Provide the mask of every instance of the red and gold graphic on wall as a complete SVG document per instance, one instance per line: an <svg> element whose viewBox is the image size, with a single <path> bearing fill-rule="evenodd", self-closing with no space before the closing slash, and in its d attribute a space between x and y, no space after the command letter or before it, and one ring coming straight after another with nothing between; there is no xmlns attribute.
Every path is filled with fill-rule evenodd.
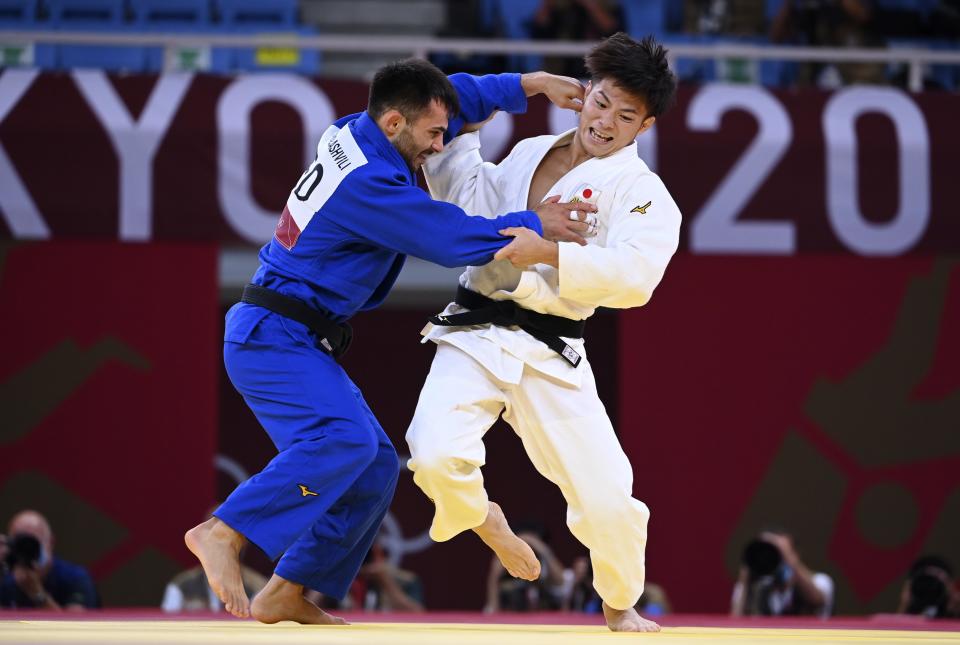
<svg viewBox="0 0 960 645"><path fill-rule="evenodd" d="M960 437L955 423L960 416L960 264L946 259L872 260L837 257L779 259L677 257L650 304L621 317L620 437L636 468L635 494L652 508L647 575L668 589L674 606L726 612L744 544L767 525L790 531L805 563L835 579L837 613L891 612L896 610L899 591L912 560L922 553L937 553L956 563L960 559Z"/></svg>
<svg viewBox="0 0 960 645"><path fill-rule="evenodd" d="M182 542L182 532L202 519L214 501L214 460L217 423L217 377L219 360L216 251L212 245L52 242L0 246L0 298L9 305L0 318L0 407L4 412L0 431L0 522L21 508L34 508L48 517L57 536L56 554L90 568L106 605L158 605L164 584L180 569L194 565Z"/></svg>

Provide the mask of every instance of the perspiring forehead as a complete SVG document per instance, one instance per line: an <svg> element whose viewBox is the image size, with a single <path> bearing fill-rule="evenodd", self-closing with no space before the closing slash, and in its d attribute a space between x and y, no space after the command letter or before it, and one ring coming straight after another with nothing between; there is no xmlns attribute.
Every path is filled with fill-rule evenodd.
<svg viewBox="0 0 960 645"><path fill-rule="evenodd" d="M613 107L616 111L626 114L633 114L639 119L645 118L647 112L646 105L642 98L636 96L622 89L614 83L607 80L601 80L591 85L590 92L588 98L594 101L598 101L607 106Z"/></svg>
<svg viewBox="0 0 960 645"><path fill-rule="evenodd" d="M437 130L444 132L447 130L449 122L448 114L445 107L435 100L426 111L421 112L411 125L419 130Z"/></svg>

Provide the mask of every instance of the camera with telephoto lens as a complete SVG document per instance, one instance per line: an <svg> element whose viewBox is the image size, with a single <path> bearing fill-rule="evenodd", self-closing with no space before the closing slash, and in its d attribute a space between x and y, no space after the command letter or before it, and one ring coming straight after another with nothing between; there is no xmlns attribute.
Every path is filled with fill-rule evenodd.
<svg viewBox="0 0 960 645"><path fill-rule="evenodd" d="M746 545L742 555L742 561L749 572L749 578L751 582L769 578L778 583L782 582L784 570L782 553L775 545L761 539L754 539Z"/></svg>
<svg viewBox="0 0 960 645"><path fill-rule="evenodd" d="M744 615L778 615L781 610L777 610L772 599L778 589L782 589L790 578L791 571L784 561L780 549L775 545L763 539L755 538L748 543L742 553L741 560L748 573L748 577L744 610Z"/></svg>
<svg viewBox="0 0 960 645"><path fill-rule="evenodd" d="M9 570L16 566L34 567L41 560L42 552L42 548L40 543L35 536L27 534L16 534L9 538L7 544L8 551L5 560L5 565Z"/></svg>
<svg viewBox="0 0 960 645"><path fill-rule="evenodd" d="M924 556L914 562L908 575L909 587L909 601L906 610L908 614L918 614L933 618L943 617L947 614L950 597L949 581L952 577L952 567L944 560L937 556Z"/></svg>

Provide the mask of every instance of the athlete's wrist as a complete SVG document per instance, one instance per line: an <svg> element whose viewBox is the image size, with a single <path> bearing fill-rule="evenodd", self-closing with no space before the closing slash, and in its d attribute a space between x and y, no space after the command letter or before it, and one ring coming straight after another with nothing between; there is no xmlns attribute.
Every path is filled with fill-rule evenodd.
<svg viewBox="0 0 960 645"><path fill-rule="evenodd" d="M526 73L521 75L520 80L521 86L527 98L543 93L546 87L546 82L549 74L541 70L536 72Z"/></svg>
<svg viewBox="0 0 960 645"><path fill-rule="evenodd" d="M559 269L559 243L554 241L544 240L540 247L540 258L537 263L546 264Z"/></svg>

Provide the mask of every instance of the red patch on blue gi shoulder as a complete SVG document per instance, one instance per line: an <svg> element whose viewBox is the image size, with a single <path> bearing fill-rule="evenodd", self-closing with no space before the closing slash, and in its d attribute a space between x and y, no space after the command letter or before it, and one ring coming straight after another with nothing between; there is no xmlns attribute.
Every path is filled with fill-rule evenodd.
<svg viewBox="0 0 960 645"><path fill-rule="evenodd" d="M301 233L301 231L286 206L281 215L275 230L275 237L280 244L284 246L287 250L291 250L296 243Z"/></svg>

